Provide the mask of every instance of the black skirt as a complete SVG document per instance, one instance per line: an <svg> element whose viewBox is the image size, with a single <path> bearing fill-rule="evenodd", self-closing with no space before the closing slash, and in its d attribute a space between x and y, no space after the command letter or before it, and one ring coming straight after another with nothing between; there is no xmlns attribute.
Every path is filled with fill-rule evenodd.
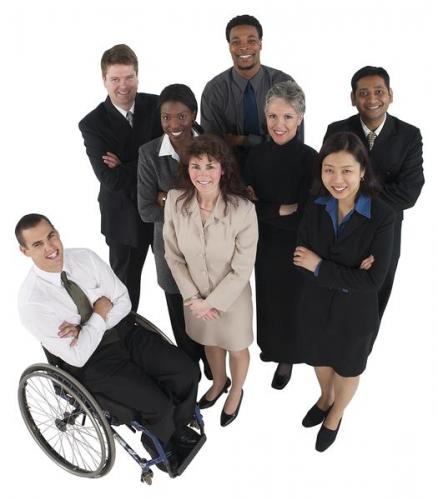
<svg viewBox="0 0 438 500"><path fill-rule="evenodd" d="M292 258L296 243L296 231L280 229L270 225L261 224L260 229L257 256L255 267L257 319L257 341L262 353L262 360L269 361L292 363L300 361L299 346L299 339L296 332L297 309L303 283L303 276L294 265Z"/></svg>

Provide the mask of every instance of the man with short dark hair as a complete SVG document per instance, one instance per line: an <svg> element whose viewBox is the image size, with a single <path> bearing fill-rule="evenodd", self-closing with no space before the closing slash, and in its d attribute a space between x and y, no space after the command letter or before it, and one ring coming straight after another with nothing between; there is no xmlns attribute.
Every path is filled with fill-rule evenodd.
<svg viewBox="0 0 438 500"><path fill-rule="evenodd" d="M101 61L103 83L108 93L107 99L80 121L79 127L83 136L87 154L100 184L99 201L101 213L101 230L109 247L109 259L112 269L127 287L132 302L133 310L137 310L140 294L141 275L148 249L153 237L153 224L142 222L137 210L137 172L138 150L141 145L161 135L161 128L157 106L158 95L138 93L138 62L135 53L126 45L121 44L113 47L104 52Z"/></svg>
<svg viewBox="0 0 438 500"><path fill-rule="evenodd" d="M384 68L367 66L357 71L353 76L351 82L351 101L359 113L347 119L329 124L325 137L337 132L349 131L359 136L367 147L376 173L380 179L382 186L380 198L393 208L397 215L394 230L393 249L390 268L386 278L379 292L379 313L382 318L390 295L400 254L401 236L401 228L404 210L415 205L424 183L422 149L422 137L419 129L388 114L387 110L393 99L393 92L390 86L390 76Z"/></svg>
<svg viewBox="0 0 438 500"><path fill-rule="evenodd" d="M243 163L249 146L262 142L267 135L264 111L266 93L273 84L288 80L293 80L291 76L278 70L260 64L260 52L262 48L263 28L255 17L248 15L239 15L229 21L226 28L226 37L233 62L233 67L218 75L208 82L203 91L201 103L201 124L206 132L223 136L236 150L241 164Z"/></svg>
<svg viewBox="0 0 438 500"><path fill-rule="evenodd" d="M126 287L108 266L94 253L87 249L64 249L58 232L47 217L39 214L27 214L17 224L15 232L22 253L32 259L34 265L21 287L18 300L20 317L24 325L39 341L61 368L69 372L93 393L102 395L110 400L137 411L146 422L150 430L166 445L172 439L172 445L193 445L196 440L187 425L192 418L196 402L199 367L179 349L166 341L159 335L140 326L130 314L131 304Z"/></svg>

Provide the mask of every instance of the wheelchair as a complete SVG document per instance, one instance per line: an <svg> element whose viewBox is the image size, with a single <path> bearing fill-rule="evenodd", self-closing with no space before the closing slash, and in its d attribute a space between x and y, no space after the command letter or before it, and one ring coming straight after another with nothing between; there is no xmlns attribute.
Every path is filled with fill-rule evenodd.
<svg viewBox="0 0 438 500"><path fill-rule="evenodd" d="M141 481L148 485L152 485L153 466L158 466L173 478L181 475L206 441L203 419L197 404L194 410L194 415L189 427L199 436L196 445L181 456L177 468L171 467L169 457L158 439L148 430L134 410L125 407L100 395L93 395L78 381L71 375L54 364L38 363L28 367L20 377L18 396L20 411L26 425L33 438L46 454L58 465L67 471L77 476L93 478L102 477L111 470L115 459L115 440L135 460L141 469ZM114 428L124 424L134 433L139 432L152 443L155 450L149 450L150 458L141 457L134 450ZM136 313L132 312L135 322L149 330L163 337L167 342L172 343L170 339L152 323ZM53 363L53 359L48 356L49 362Z"/></svg>

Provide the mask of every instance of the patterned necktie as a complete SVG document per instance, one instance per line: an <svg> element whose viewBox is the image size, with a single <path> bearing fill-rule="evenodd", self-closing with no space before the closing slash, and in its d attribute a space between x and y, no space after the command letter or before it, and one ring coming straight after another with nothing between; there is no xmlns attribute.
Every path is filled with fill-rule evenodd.
<svg viewBox="0 0 438 500"><path fill-rule="evenodd" d="M61 274L61 280L63 285L67 292L70 296L77 307L79 313L81 317L81 324L83 324L89 319L93 312L93 309L88 298L79 286L74 282L68 279L65 270Z"/></svg>
<svg viewBox="0 0 438 500"><path fill-rule="evenodd" d="M133 122L134 116L132 112L130 111L128 111L126 115L126 120L127 120L131 127L133 127Z"/></svg>
<svg viewBox="0 0 438 500"><path fill-rule="evenodd" d="M253 134L258 135L260 134L259 127L258 112L256 99L255 92L249 80L244 93L244 131L245 135Z"/></svg>
<svg viewBox="0 0 438 500"><path fill-rule="evenodd" d="M373 132L370 132L367 136L367 138L369 150L373 150L372 149L374 145L375 139L377 138L377 134Z"/></svg>

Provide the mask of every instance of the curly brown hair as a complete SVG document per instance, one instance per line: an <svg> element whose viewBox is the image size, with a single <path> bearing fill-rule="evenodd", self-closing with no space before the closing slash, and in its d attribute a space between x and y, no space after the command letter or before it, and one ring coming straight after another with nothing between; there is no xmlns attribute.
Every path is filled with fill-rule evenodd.
<svg viewBox="0 0 438 500"><path fill-rule="evenodd" d="M179 197L177 201L183 201L182 208L186 208L196 193L196 189L191 180L189 174L189 166L190 160L194 157L198 158L206 154L210 162L213 159L220 163L223 173L221 177L219 186L221 191L222 196L226 205L229 203L236 204L237 200L233 200L233 196L242 198L249 199L247 190L240 176L238 164L230 148L223 139L213 135L206 134L193 138L185 149L180 159L175 187L182 190L183 194Z"/></svg>

